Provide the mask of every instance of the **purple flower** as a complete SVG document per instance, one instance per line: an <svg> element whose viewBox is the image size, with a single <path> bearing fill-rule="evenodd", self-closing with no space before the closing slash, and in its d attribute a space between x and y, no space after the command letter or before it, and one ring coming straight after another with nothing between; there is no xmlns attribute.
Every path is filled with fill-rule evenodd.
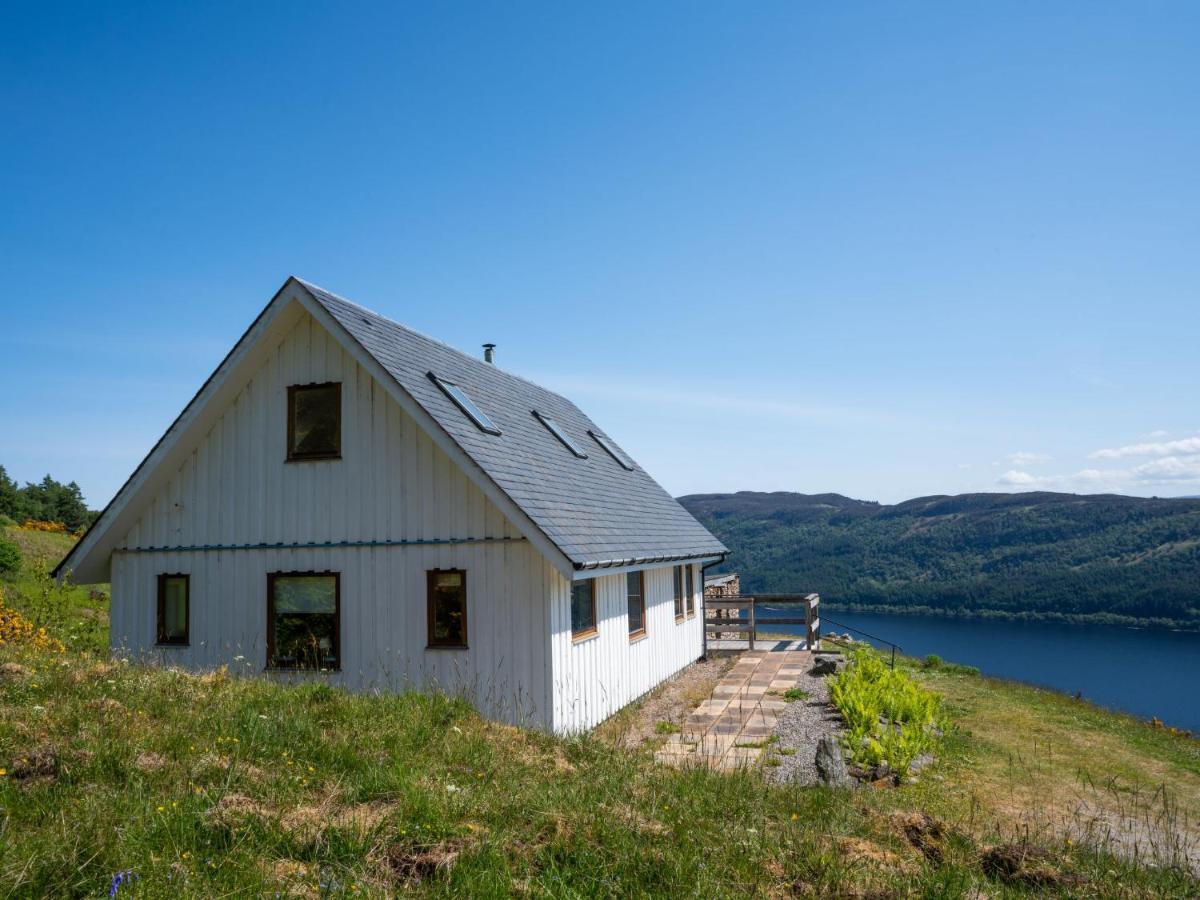
<svg viewBox="0 0 1200 900"><path fill-rule="evenodd" d="M131 870L124 870L114 875L111 881L108 896L111 898L117 896L118 890L123 883L128 884L140 877Z"/></svg>

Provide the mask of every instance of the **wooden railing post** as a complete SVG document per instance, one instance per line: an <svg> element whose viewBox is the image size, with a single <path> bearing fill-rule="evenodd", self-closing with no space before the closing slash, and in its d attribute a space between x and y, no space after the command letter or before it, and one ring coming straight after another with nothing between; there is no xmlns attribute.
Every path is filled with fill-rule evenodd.
<svg viewBox="0 0 1200 900"><path fill-rule="evenodd" d="M806 649L811 650L818 649L820 624L819 609L819 594L814 594L807 595L805 608L806 622Z"/></svg>
<svg viewBox="0 0 1200 900"><path fill-rule="evenodd" d="M754 597L751 597L749 603L749 648L752 652L755 648L756 628L756 620L755 607L756 601Z"/></svg>

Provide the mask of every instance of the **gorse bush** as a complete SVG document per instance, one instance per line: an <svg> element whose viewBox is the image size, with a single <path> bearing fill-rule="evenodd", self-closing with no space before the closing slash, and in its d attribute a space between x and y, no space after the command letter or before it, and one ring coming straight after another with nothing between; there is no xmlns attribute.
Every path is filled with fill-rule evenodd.
<svg viewBox="0 0 1200 900"><path fill-rule="evenodd" d="M64 645L56 639L48 635L45 628L36 627L16 610L5 605L3 593L0 591L0 647L9 644L26 646L59 653L64 652Z"/></svg>
<svg viewBox="0 0 1200 900"><path fill-rule="evenodd" d="M12 542L0 537L0 577L15 575L21 567L22 555L19 547Z"/></svg>
<svg viewBox="0 0 1200 900"><path fill-rule="evenodd" d="M846 740L854 762L868 767L886 763L897 774L904 775L917 757L936 748L939 738L940 701L936 695L920 686L901 671L889 668L873 649L858 647L849 650L850 662L830 683L830 697L847 722Z"/></svg>

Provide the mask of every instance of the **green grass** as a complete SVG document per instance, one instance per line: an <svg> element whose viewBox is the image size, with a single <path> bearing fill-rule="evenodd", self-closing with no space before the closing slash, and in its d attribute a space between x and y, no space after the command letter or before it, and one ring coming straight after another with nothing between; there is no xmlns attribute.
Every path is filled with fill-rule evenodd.
<svg viewBox="0 0 1200 900"><path fill-rule="evenodd" d="M49 576L50 571L60 562L76 540L73 536L61 533L26 531L15 526L0 527L0 535L20 547L24 558L21 568L15 575L0 579L0 591L6 604L18 610L36 626L44 627L72 650L101 652L107 647L108 591L106 586L83 587L71 585L57 585Z"/></svg>
<svg viewBox="0 0 1200 900"><path fill-rule="evenodd" d="M484 722L460 699L414 694L378 697L354 696L321 684L297 686L100 662L78 654L33 654L0 647L0 662L18 663L30 671L0 690L0 856L0 897L97 896L117 871L136 871L131 897L240 895L305 890L343 896L412 890L438 896L577 896L696 895L710 897L776 893L825 894L858 889L943 896L1016 895L1021 889L983 874L978 855L989 835L978 835L935 780L891 791L840 792L766 785L754 772L677 771L590 737L567 740ZM1198 886L1179 872L1139 867L1077 847L1057 847L1061 870L1085 879L1094 893L1118 895L1121 887L1184 897ZM921 855L892 822L919 809L947 818L949 833L940 861ZM969 737L957 735L940 770L954 776L979 750ZM881 861L852 861L840 846L877 848Z"/></svg>
<svg viewBox="0 0 1200 900"><path fill-rule="evenodd" d="M1200 797L1200 743L1045 691L901 662L902 671L942 697L948 728L937 762L915 783L892 790L831 791L766 784L759 773L679 770L654 764L652 751L630 751L603 737L558 738L483 721L460 699L436 695L355 696L318 682L302 685L139 667L76 648L56 654L0 646L0 897L104 897L116 873L131 871L138 877L119 886L117 897L310 896L512 896L558 897L697 896L1196 896L1200 883L1176 868L1141 866L1093 842L1066 843L1061 828L1032 829L1021 817L1057 799L1069 810L1068 788L1099 784L1108 770L1117 781L1098 798L1137 813L1137 786L1168 778L1182 807ZM1006 879L987 873L981 861L990 846L1031 839L1053 855L1046 882ZM927 812L945 827L933 853L911 837L911 824ZM69 629L99 603L70 590L60 620ZM36 535L28 543L45 548L56 536Z"/></svg>

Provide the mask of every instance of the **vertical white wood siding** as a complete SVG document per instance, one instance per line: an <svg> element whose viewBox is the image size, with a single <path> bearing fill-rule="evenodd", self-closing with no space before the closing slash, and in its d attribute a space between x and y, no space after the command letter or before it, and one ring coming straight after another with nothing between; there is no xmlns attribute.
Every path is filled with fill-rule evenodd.
<svg viewBox="0 0 1200 900"><path fill-rule="evenodd" d="M486 715L550 728L549 598L566 582L355 360L307 314L284 339L262 351L262 363L209 432L149 504L113 556L111 642L115 650L194 668L228 664L237 671L261 672L265 664L267 573L275 571L340 571L342 671L330 678L354 689L428 688L465 692ZM342 383L342 459L286 464L286 390L289 385L328 381ZM426 569L454 567L467 569L469 650L426 650ZM157 574L190 573L190 647L158 647L155 643ZM453 538L509 538L470 544L342 548L127 552L130 548L380 540L444 540Z"/></svg>
<svg viewBox="0 0 1200 900"><path fill-rule="evenodd" d="M628 636L626 574L602 575L595 578L598 635L576 642L572 639L570 619L570 583L559 575L551 597L553 729L561 733L580 732L595 725L701 656L703 649L703 628L699 566L693 566L694 615L677 623L674 613L673 566L645 570L646 614L646 636L631 643Z"/></svg>

